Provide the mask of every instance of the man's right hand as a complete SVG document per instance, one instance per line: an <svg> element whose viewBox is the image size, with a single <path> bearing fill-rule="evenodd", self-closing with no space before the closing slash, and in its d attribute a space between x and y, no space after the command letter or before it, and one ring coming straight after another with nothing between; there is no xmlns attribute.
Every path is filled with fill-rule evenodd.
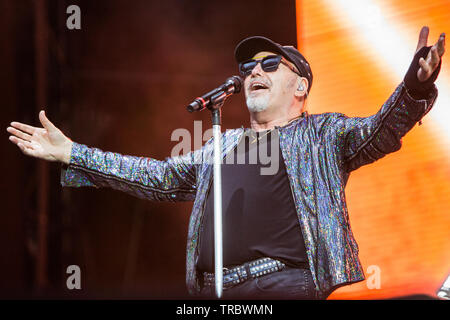
<svg viewBox="0 0 450 320"><path fill-rule="evenodd" d="M56 127L52 124L46 116L44 111L40 111L39 118L43 128L34 127L29 125L17 122L11 122L11 127L7 127L7 131L12 134L9 138L10 141L17 145L24 154L30 156L50 161L59 161L66 164L70 164L70 156L73 142L67 137Z"/></svg>

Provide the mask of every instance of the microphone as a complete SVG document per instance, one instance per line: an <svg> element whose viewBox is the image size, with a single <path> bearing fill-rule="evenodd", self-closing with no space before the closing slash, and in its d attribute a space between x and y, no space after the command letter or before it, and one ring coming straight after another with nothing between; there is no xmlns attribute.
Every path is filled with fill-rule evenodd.
<svg viewBox="0 0 450 320"><path fill-rule="evenodd" d="M243 82L239 76L233 76L226 79L225 83L211 91L200 97L197 97L192 103L187 106L187 109L189 112L200 111L208 107L209 108L219 102L221 102L229 96L236 93L240 92Z"/></svg>

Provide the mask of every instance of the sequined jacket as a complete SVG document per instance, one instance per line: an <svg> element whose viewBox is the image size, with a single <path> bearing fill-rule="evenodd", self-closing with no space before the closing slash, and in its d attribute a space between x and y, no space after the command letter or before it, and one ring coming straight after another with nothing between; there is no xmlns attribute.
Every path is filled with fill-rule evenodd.
<svg viewBox="0 0 450 320"><path fill-rule="evenodd" d="M411 97L402 82L377 113L368 117L348 117L340 113L330 113L307 115L279 128L280 145L297 212L300 227L303 233L309 264L318 293L326 296L337 287L364 280L364 272L358 256L358 246L351 231L344 189L351 171L377 160L401 148L401 138L431 109L437 96L437 90L434 85L427 99L416 100ZM202 221L207 195L213 176L212 170L213 142L209 139L202 148L182 156L170 157L162 161L150 158L121 155L74 143L69 165L61 171L61 186L81 187L85 186L114 188L144 199L163 201L194 201L189 223L187 242L186 279L188 289L191 294L199 293L202 284L200 275L196 268L202 232ZM245 129L239 128L223 132L222 149L223 157L236 146Z"/></svg>

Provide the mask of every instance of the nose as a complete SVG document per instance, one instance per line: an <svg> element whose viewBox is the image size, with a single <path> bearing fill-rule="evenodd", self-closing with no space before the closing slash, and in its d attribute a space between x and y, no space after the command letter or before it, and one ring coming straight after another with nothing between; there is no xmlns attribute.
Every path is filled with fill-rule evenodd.
<svg viewBox="0 0 450 320"><path fill-rule="evenodd" d="M254 77L258 75L261 75L263 71L262 67L261 66L261 62L258 62L254 68L253 69L251 73L251 76Z"/></svg>

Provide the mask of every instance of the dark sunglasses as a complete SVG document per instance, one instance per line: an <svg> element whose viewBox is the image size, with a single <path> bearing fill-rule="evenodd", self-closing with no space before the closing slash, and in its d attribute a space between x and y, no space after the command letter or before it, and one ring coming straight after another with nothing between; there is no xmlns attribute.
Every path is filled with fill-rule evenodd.
<svg viewBox="0 0 450 320"><path fill-rule="evenodd" d="M261 63L261 67L264 72L273 72L277 70L280 63L285 65L292 71L300 76L302 75L292 67L282 60L282 55L270 55L260 59L256 60L252 59L239 63L239 71L242 76L246 77L251 74L252 70L255 68L258 63Z"/></svg>

